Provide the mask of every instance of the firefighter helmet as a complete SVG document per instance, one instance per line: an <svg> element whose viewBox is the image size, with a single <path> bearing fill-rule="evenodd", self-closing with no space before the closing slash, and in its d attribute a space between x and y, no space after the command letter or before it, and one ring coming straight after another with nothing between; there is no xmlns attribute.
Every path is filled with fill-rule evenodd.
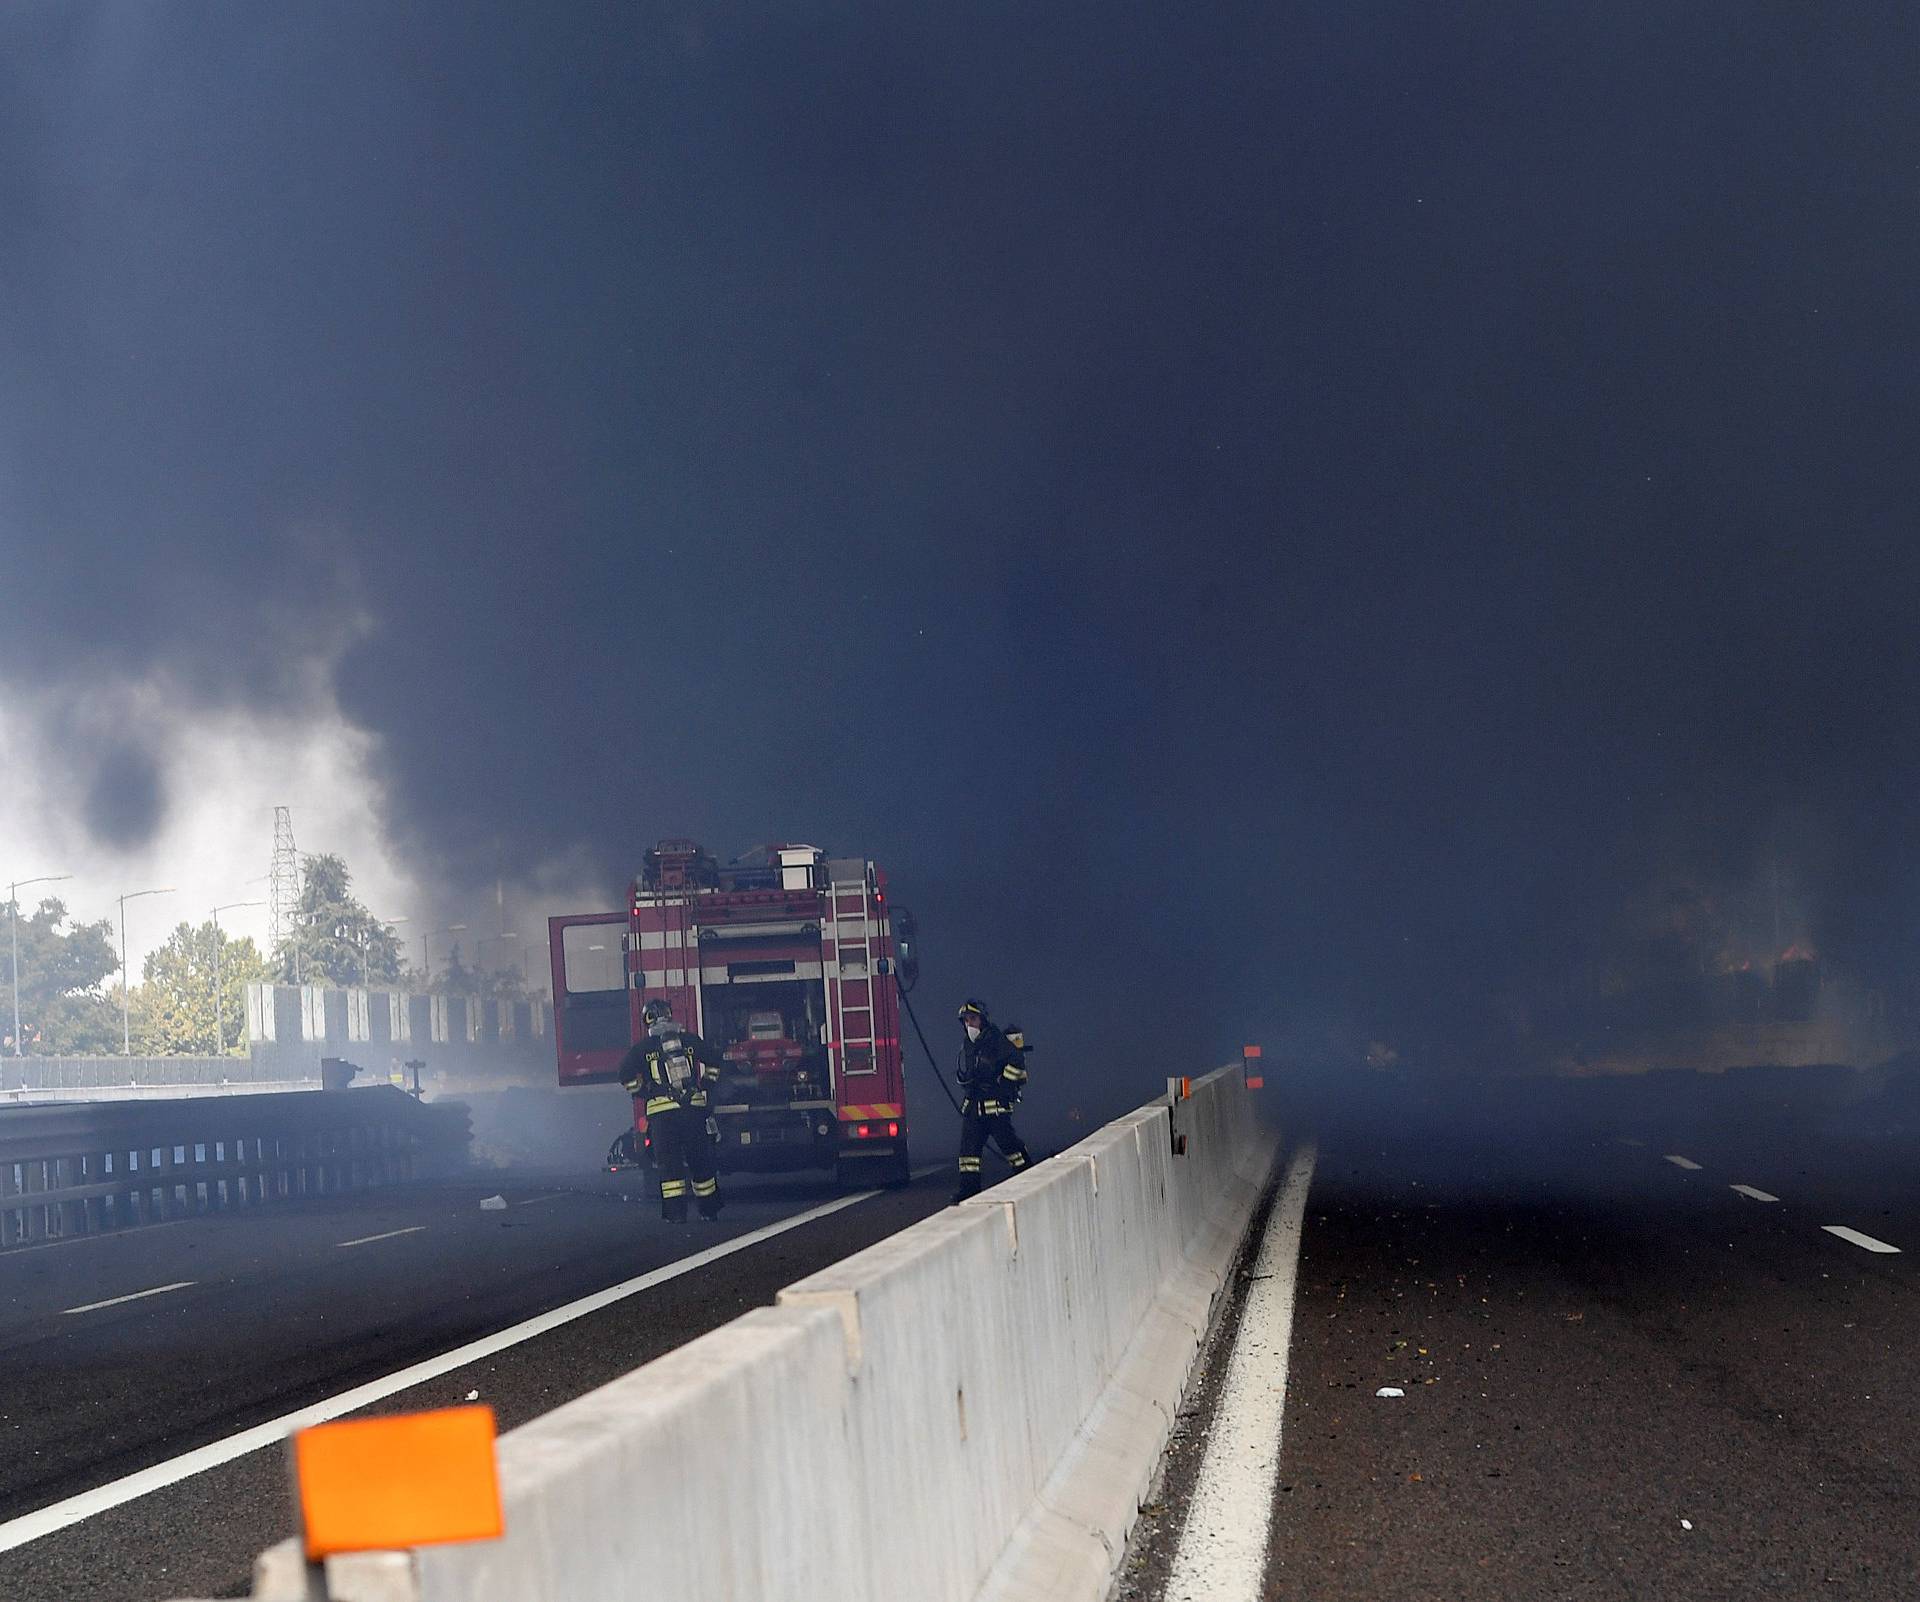
<svg viewBox="0 0 1920 1602"><path fill-rule="evenodd" d="M646 1002L643 1011L643 1023L649 1027L660 1021L672 1021L672 1009L670 1003L663 999L656 998Z"/></svg>
<svg viewBox="0 0 1920 1602"><path fill-rule="evenodd" d="M971 997L963 1002L958 1010L958 1018L964 1024L971 1018L985 1024L988 1018L988 1011L985 1004Z"/></svg>

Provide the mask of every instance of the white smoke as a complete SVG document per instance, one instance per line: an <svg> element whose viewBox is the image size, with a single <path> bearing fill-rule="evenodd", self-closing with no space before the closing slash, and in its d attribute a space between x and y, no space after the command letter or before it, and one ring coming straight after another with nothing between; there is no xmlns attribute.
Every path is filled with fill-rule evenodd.
<svg viewBox="0 0 1920 1602"><path fill-rule="evenodd" d="M398 933L412 934L415 904L425 905L414 880L391 852L381 825L381 793L372 771L376 740L342 716L317 665L308 704L296 714L245 709L174 711L180 703L161 678L90 693L80 709L64 693L10 694L0 706L0 749L10 754L0 792L0 898L7 881L68 873L71 879L21 890L23 910L52 894L64 901L76 922L112 918L118 932L118 895L164 887L172 893L129 901L127 908L128 967L137 983L143 957L183 921L200 924L216 905L259 901L221 914L222 927L268 948L269 885L275 806L288 805L301 852L339 854L352 872L355 892L377 917L410 920ZM90 748L104 728L136 741L155 766L165 800L156 829L139 844L120 850L102 843L83 816L88 774L72 760L70 741Z"/></svg>

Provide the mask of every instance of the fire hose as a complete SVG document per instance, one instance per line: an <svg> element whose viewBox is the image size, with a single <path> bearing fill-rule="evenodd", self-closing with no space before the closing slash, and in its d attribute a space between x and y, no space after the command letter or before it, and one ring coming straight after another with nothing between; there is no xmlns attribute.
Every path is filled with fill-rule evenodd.
<svg viewBox="0 0 1920 1602"><path fill-rule="evenodd" d="M957 1116L963 1117L961 1108L938 1065L911 1005L905 985L901 982L898 964L894 963L891 967L899 997L936 1079Z"/></svg>

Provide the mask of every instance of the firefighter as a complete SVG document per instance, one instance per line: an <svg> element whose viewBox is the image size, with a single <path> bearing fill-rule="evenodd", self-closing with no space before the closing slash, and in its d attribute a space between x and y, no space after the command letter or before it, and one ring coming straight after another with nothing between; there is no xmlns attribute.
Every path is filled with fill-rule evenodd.
<svg viewBox="0 0 1920 1602"><path fill-rule="evenodd" d="M970 998L961 1005L958 1015L967 1037L962 1050L959 1080L963 1095L958 1188L951 1200L955 1204L979 1193L982 1185L982 1152L989 1137L1015 1172L1028 1166L1029 1153L1014 1128L1011 1115L1027 1081L1023 1035L1016 1029L1005 1033L992 1022L983 1003Z"/></svg>
<svg viewBox="0 0 1920 1602"><path fill-rule="evenodd" d="M660 999L648 1001L642 1014L649 1034L630 1048L620 1064L620 1078L638 1103L642 1098L659 1183L663 1219L676 1224L687 1220L689 1185L703 1220L716 1221L721 1207L713 1147L708 1130L708 1090L717 1081L725 1058L697 1034L674 1025L670 1003Z"/></svg>

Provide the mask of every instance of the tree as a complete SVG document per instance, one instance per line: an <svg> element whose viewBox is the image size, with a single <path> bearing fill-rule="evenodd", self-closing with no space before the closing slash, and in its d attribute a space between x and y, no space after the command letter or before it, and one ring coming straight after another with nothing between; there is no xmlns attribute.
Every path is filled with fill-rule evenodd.
<svg viewBox="0 0 1920 1602"><path fill-rule="evenodd" d="M268 979L268 968L250 937L232 938L210 921L197 927L181 922L163 945L147 955L143 968L144 983L130 998L135 1013L134 1032L139 1050L151 1055L214 1053L223 1055L246 1039L246 985ZM216 1007L216 972L219 1002Z"/></svg>
<svg viewBox="0 0 1920 1602"><path fill-rule="evenodd" d="M292 929L273 954L274 979L280 983L319 983L340 986L399 985L404 965L400 943L392 926L379 921L350 893L351 877L341 857L318 853L303 858L303 882Z"/></svg>
<svg viewBox="0 0 1920 1602"><path fill-rule="evenodd" d="M450 950L446 961L420 988L426 993L516 1001L526 999L527 991L523 978L517 967L509 966L486 970L477 965L469 966L464 963L461 944L455 943Z"/></svg>
<svg viewBox="0 0 1920 1602"><path fill-rule="evenodd" d="M105 986L118 967L110 920L60 929L67 916L66 904L54 896L42 899L33 915L18 916L19 998L24 1052L41 1055L110 1053L120 1045L118 1009ZM0 1036L11 1054L13 1013L11 950L0 952ZM12 910L0 903L0 914Z"/></svg>
<svg viewBox="0 0 1920 1602"><path fill-rule="evenodd" d="M444 964L432 977L431 986L433 993L455 996L475 996L482 994L482 977L476 968L469 967L463 963L461 943L454 942Z"/></svg>

